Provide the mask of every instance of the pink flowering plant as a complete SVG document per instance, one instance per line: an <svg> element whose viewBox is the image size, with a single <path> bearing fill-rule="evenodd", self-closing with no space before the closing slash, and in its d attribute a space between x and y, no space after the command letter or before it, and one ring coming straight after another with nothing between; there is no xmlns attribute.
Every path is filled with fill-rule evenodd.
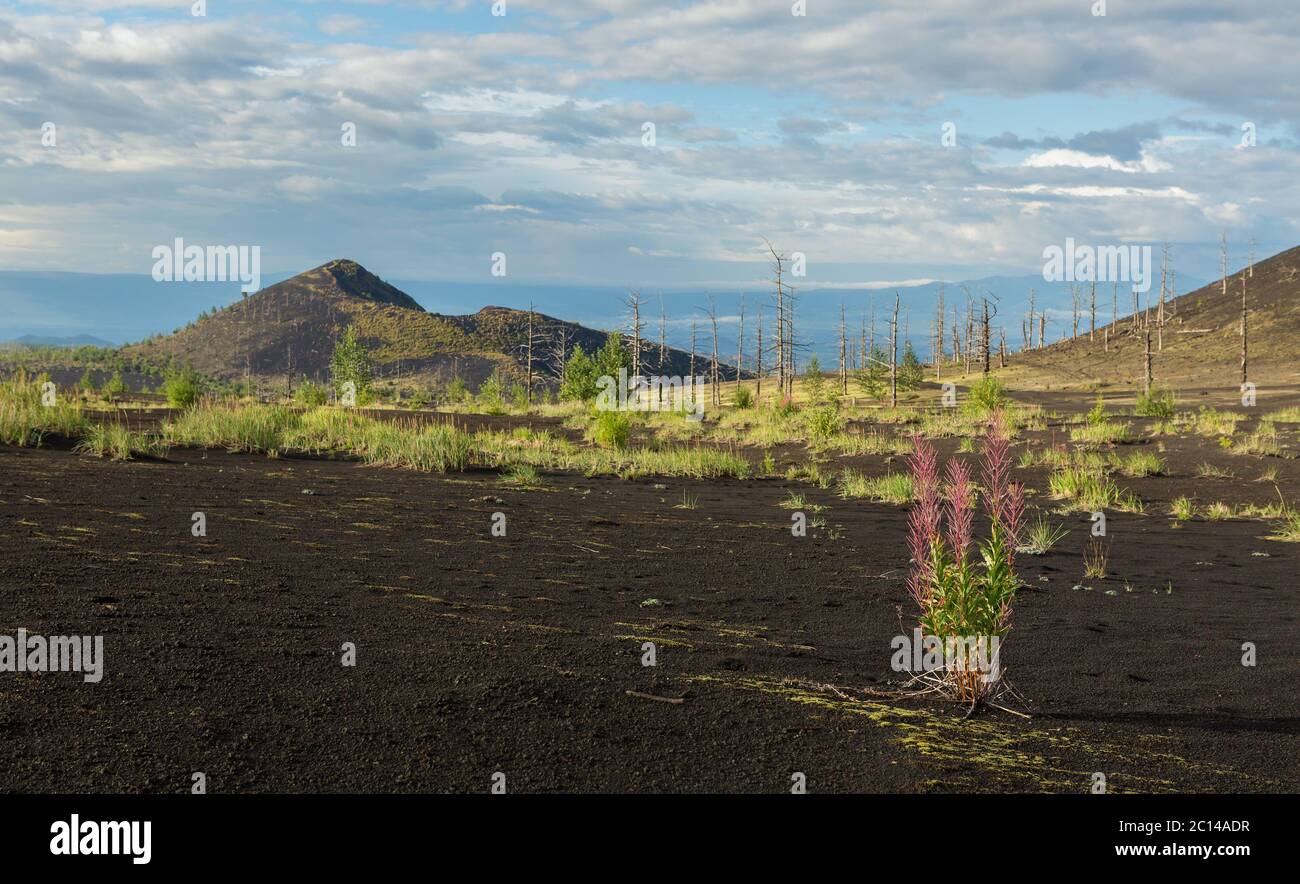
<svg viewBox="0 0 1300 884"><path fill-rule="evenodd" d="M942 473L934 447L917 436L909 462L916 498L909 520L909 543L913 564L908 583L909 592L920 608L920 630L946 648L981 641L996 654L1010 626L1012 598L1021 584L1013 565L1024 512L1024 487L1011 479L1010 443L1001 413L993 414L983 446L981 475L983 508L991 526L986 539L974 539L973 520L977 495L968 466L957 460L949 461ZM987 698L996 686L999 672L995 659L991 675L987 666L978 667L968 658L947 661L942 673L933 679L940 688L972 706Z"/></svg>

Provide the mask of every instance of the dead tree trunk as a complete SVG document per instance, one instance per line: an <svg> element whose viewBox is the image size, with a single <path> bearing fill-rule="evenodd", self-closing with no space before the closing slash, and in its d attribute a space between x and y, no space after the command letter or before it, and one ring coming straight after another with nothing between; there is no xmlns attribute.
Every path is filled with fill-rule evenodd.
<svg viewBox="0 0 1300 884"><path fill-rule="evenodd" d="M715 299L710 295L709 302L709 313L712 329L712 367L711 371L712 399L715 408L721 405L719 364L718 333Z"/></svg>
<svg viewBox="0 0 1300 884"><path fill-rule="evenodd" d="M944 355L944 333L945 307L944 303L945 287L941 284L939 288L935 325L935 344L933 356L935 367L935 379L937 383L941 380L941 367Z"/></svg>
<svg viewBox="0 0 1300 884"><path fill-rule="evenodd" d="M991 367L991 355L990 322L988 300L986 296L982 300L981 338L982 356L982 373L985 375L989 374Z"/></svg>
<svg viewBox="0 0 1300 884"><path fill-rule="evenodd" d="M848 391L848 380L847 347L845 309L842 302L841 309L839 352L839 374L841 395L846 395Z"/></svg>
<svg viewBox="0 0 1300 884"><path fill-rule="evenodd" d="M1248 382L1248 314L1246 274L1242 274L1242 293L1241 326L1240 332L1241 338L1240 370L1241 382L1243 386Z"/></svg>
<svg viewBox="0 0 1300 884"><path fill-rule="evenodd" d="M1226 297L1228 290L1228 284L1227 280L1228 272L1228 254L1226 233L1226 229L1221 235L1220 251L1222 283L1222 294Z"/></svg>
<svg viewBox="0 0 1300 884"><path fill-rule="evenodd" d="M898 358L897 341L898 321L900 297L897 291L891 324L891 366L890 373L891 395L891 407L896 408L898 401Z"/></svg>
<svg viewBox="0 0 1300 884"><path fill-rule="evenodd" d="M534 305L530 302L528 322L527 365L526 391L527 401L531 406L533 402L533 380L534 374L533 370L534 344L535 339L534 328L535 311Z"/></svg>
<svg viewBox="0 0 1300 884"><path fill-rule="evenodd" d="M1096 281L1091 282L1090 297L1090 341L1095 341L1095 334L1097 326L1097 311L1096 288Z"/></svg>
<svg viewBox="0 0 1300 884"><path fill-rule="evenodd" d="M1144 392L1149 395L1153 384L1151 339L1151 333L1149 325L1144 331Z"/></svg>
<svg viewBox="0 0 1300 884"><path fill-rule="evenodd" d="M697 330L696 319L692 318L691 327L691 348L689 362L689 374L693 380L696 376Z"/></svg>
<svg viewBox="0 0 1300 884"><path fill-rule="evenodd" d="M743 361L745 306L744 296L742 295L740 305L737 349L735 387L737 393L741 386L741 382L743 371Z"/></svg>

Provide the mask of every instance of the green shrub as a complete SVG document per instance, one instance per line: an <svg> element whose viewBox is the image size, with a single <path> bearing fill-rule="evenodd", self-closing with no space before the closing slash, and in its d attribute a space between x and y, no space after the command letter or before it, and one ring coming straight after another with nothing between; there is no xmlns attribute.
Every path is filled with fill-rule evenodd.
<svg viewBox="0 0 1300 884"><path fill-rule="evenodd" d="M733 392L732 401L733 405L738 409L748 409L754 406L755 399L753 391L746 387L740 386Z"/></svg>
<svg viewBox="0 0 1300 884"><path fill-rule="evenodd" d="M1086 420L1089 425L1096 426L1106 422L1107 416L1103 395L1098 391L1095 405L1087 414Z"/></svg>
<svg viewBox="0 0 1300 884"><path fill-rule="evenodd" d="M978 414L987 414L1006 405L1009 401L1004 384L995 376L990 374L982 377L970 386L967 395L967 408Z"/></svg>
<svg viewBox="0 0 1300 884"><path fill-rule="evenodd" d="M355 395L355 403L358 407L369 402L369 394L372 378L372 370L369 352L360 341L355 326L348 326L341 340L336 342L331 358L331 379L336 396L343 398L345 385L352 383Z"/></svg>
<svg viewBox="0 0 1300 884"><path fill-rule="evenodd" d="M844 421L837 406L833 404L822 404L808 411L803 418L809 437L815 440L823 440L828 439L841 431L844 425Z"/></svg>
<svg viewBox="0 0 1300 884"><path fill-rule="evenodd" d="M1134 413L1138 416L1169 419L1174 415L1175 405L1175 394L1167 387L1153 386L1149 391L1145 391L1137 396Z"/></svg>
<svg viewBox="0 0 1300 884"><path fill-rule="evenodd" d="M592 440L601 447L620 450L626 447L630 437L630 421L627 415L622 411L599 411L591 432Z"/></svg>
<svg viewBox="0 0 1300 884"><path fill-rule="evenodd" d="M809 402L815 405L823 403L828 395L828 386L823 375L819 359L814 355L807 365L803 379L803 385L808 397Z"/></svg>
<svg viewBox="0 0 1300 884"><path fill-rule="evenodd" d="M506 382L499 369L494 371L480 386L476 397L480 406L489 414L503 414L505 410L505 402Z"/></svg>
<svg viewBox="0 0 1300 884"><path fill-rule="evenodd" d="M307 407L316 407L324 405L328 400L328 389L311 381L306 381L294 391L294 401L300 405Z"/></svg>
<svg viewBox="0 0 1300 884"><path fill-rule="evenodd" d="M448 402L453 403L462 403L470 396L468 388L465 382L461 377L457 376L451 382L448 386L445 394Z"/></svg>
<svg viewBox="0 0 1300 884"><path fill-rule="evenodd" d="M170 406L174 408L189 408L198 401L202 394L201 378L197 372L187 366L168 373L162 388Z"/></svg>
<svg viewBox="0 0 1300 884"><path fill-rule="evenodd" d="M104 383L100 391L101 396L108 402L113 403L125 398L129 390L123 379L120 371L115 371L111 378Z"/></svg>

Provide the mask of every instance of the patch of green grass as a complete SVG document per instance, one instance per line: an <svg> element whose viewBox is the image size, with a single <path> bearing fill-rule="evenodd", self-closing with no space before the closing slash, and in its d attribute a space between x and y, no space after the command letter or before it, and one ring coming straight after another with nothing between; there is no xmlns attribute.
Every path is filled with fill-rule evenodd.
<svg viewBox="0 0 1300 884"><path fill-rule="evenodd" d="M1022 545L1018 547L1017 552L1029 555L1043 555L1069 532L1063 525L1054 525L1040 514L1034 521L1027 524L1023 532Z"/></svg>
<svg viewBox="0 0 1300 884"><path fill-rule="evenodd" d="M1114 444L1123 444L1131 442L1133 438L1130 424L1111 421L1104 421L1097 423L1090 423L1071 429L1070 433L1072 441L1091 445Z"/></svg>
<svg viewBox="0 0 1300 884"><path fill-rule="evenodd" d="M856 456L872 455L897 456L909 454L913 447L909 440L877 432L862 432L840 431L822 440L820 448L833 450L845 455Z"/></svg>
<svg viewBox="0 0 1300 884"><path fill-rule="evenodd" d="M171 445L204 448L224 448L233 452L243 452L276 454L285 447L286 434L298 428L301 419L298 413L284 406L272 405L252 405L237 407L201 403L164 425L163 436Z"/></svg>
<svg viewBox="0 0 1300 884"><path fill-rule="evenodd" d="M825 508L823 505L817 504L809 500L803 492L798 492L790 491L786 500L780 502L778 505L785 509L814 512L822 512Z"/></svg>
<svg viewBox="0 0 1300 884"><path fill-rule="evenodd" d="M1187 428L1200 435L1207 436L1232 436L1236 431L1237 425L1243 418L1238 414L1210 407L1202 406L1195 415L1179 415L1176 423Z"/></svg>
<svg viewBox="0 0 1300 884"><path fill-rule="evenodd" d="M870 477L853 470L846 470L840 476L839 487L841 498L863 498L900 505L911 502L914 498L913 478L908 474L891 472L879 477Z"/></svg>
<svg viewBox="0 0 1300 884"><path fill-rule="evenodd" d="M0 443L25 447L38 447L46 435L55 435L70 439L80 438L90 425L79 404L55 393L54 405L44 404L48 376L31 377L20 371L16 376L0 384Z"/></svg>
<svg viewBox="0 0 1300 884"><path fill-rule="evenodd" d="M137 456L161 456L166 454L166 446L158 439L145 434L131 431L125 426L118 424L90 424L75 447L76 452L88 454L117 461L125 461Z"/></svg>
<svg viewBox="0 0 1300 884"><path fill-rule="evenodd" d="M1289 510L1280 521L1277 529L1268 539L1278 541L1300 543L1300 512Z"/></svg>
<svg viewBox="0 0 1300 884"><path fill-rule="evenodd" d="M1275 411L1268 414L1265 419L1271 421L1290 423L1300 423L1300 406L1292 406Z"/></svg>
<svg viewBox="0 0 1300 884"><path fill-rule="evenodd" d="M1272 421L1266 419L1261 421L1255 432L1250 434L1234 443L1231 448L1232 452L1236 454L1269 457L1285 457L1285 452L1281 445L1279 432Z"/></svg>
<svg viewBox="0 0 1300 884"><path fill-rule="evenodd" d="M1220 501L1216 501L1204 509L1203 513L1205 518L1209 521L1222 521L1233 517L1233 508L1228 504Z"/></svg>
<svg viewBox="0 0 1300 884"><path fill-rule="evenodd" d="M1180 496L1171 502L1170 509L1170 515L1179 521L1189 521L1194 518L1196 509L1194 504L1187 496Z"/></svg>
<svg viewBox="0 0 1300 884"><path fill-rule="evenodd" d="M500 477L503 483L527 488L536 487L541 484L541 476L536 467L528 464L514 464Z"/></svg>
<svg viewBox="0 0 1300 884"><path fill-rule="evenodd" d="M1071 502L1075 508L1089 512L1110 509L1142 513L1142 505L1135 495L1121 489L1111 480L1102 474L1089 470L1073 467L1054 472L1049 479L1049 490L1054 498Z"/></svg>
<svg viewBox="0 0 1300 884"><path fill-rule="evenodd" d="M1117 459L1113 462L1122 474L1130 478L1138 478L1163 475L1165 471L1165 464L1156 454L1149 452L1134 452L1126 457Z"/></svg>

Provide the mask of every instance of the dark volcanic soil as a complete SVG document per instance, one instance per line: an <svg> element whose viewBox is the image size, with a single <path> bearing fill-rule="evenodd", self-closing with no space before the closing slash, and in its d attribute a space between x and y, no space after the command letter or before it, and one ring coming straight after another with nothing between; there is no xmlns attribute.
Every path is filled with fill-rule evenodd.
<svg viewBox="0 0 1300 884"><path fill-rule="evenodd" d="M1297 791L1300 762L1296 692L1296 545L1262 540L1268 526L1256 521L1194 522L1173 530L1164 516L1110 515L1112 580L1081 581L1085 517L1066 517L1072 533L1046 556L1018 560L1026 581L1002 660L1032 719L995 711L964 721L952 706L870 694L899 686L890 666L890 638L914 622L905 589L904 510L803 487L827 524L793 538L785 481L651 483L549 475L539 490L510 489L487 472L443 477L332 462L173 451L169 462L110 464L60 451L0 449L0 634L103 634L107 673L98 685L71 674L0 674L0 791L183 792L202 770L210 791L485 792L501 770L511 791L780 792L804 771L810 791L1089 791L1095 771L1105 773L1110 791ZM191 536L191 514L206 513L208 537ZM1258 666L1241 666L1243 641L1258 647ZM657 667L641 665L645 641L657 644ZM490 534L495 511L506 514L507 537ZM356 643L357 666L339 663L345 642ZM698 496L697 509L677 508L685 492Z"/></svg>

